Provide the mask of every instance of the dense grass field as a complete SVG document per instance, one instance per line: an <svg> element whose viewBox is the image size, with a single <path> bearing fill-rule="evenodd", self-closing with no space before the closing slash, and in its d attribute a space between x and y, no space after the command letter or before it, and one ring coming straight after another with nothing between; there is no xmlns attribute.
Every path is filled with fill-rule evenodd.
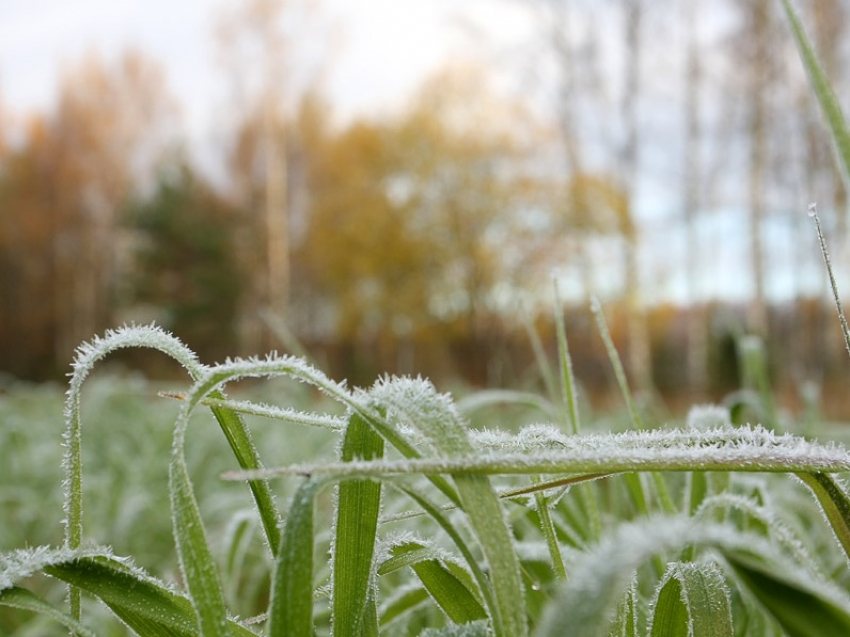
<svg viewBox="0 0 850 637"><path fill-rule="evenodd" d="M827 441L846 436L843 427L797 421L793 414L775 415L772 398L759 378L758 348L749 340L742 361L753 384L727 406L698 406L678 420L650 421L651 411L635 406L614 350L609 350L614 376L621 381L624 405L619 414L583 420L563 331L559 359L540 369L554 395L495 390L450 397L423 379L387 378L364 390L338 384L300 359L279 356L203 367L174 337L153 326L115 331L80 348L68 397L56 386L9 385L0 397L0 440L6 465L0 481L0 609L0 634L19 635L61 634L63 623L83 635L363 634L368 635L844 635L850 631L850 579L847 568L850 497L830 473L850 470L850 453ZM180 359L196 379L189 387L164 387L116 370L87 377L101 357L127 346L153 347ZM265 377L267 382L239 389L228 399L219 389L243 377ZM773 419L765 427L733 424L732 415ZM75 585L70 611L60 581ZM607 339L604 316L597 310L602 338Z"/></svg>

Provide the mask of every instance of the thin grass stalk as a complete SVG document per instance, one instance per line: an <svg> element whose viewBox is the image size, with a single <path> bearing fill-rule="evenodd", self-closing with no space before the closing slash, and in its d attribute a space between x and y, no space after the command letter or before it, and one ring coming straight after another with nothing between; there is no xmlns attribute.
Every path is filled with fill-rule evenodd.
<svg viewBox="0 0 850 637"><path fill-rule="evenodd" d="M556 401L559 394L550 363L547 359L540 336L535 326L532 318L527 308L522 306L522 322L528 336L532 349L538 370L546 388L547 393L552 401Z"/></svg>
<svg viewBox="0 0 850 637"><path fill-rule="evenodd" d="M553 279L556 314L556 329L559 348L559 359L564 400L567 406L568 422L573 435L581 432L580 415L578 407L577 390L566 330L564 312L557 279ZM599 512L598 491L595 484L587 484L578 486L578 493L587 515L591 537L596 538L601 532L601 520Z"/></svg>
<svg viewBox="0 0 850 637"><path fill-rule="evenodd" d="M536 507L540 521L541 529L543 533L552 562L552 567L555 574L558 579L566 579L567 575L557 536L556 530L550 514L549 505L545 493L541 491L535 491L534 495ZM540 476L535 475L531 477L532 485L539 485L542 480Z"/></svg>
<svg viewBox="0 0 850 637"><path fill-rule="evenodd" d="M845 184L850 183L850 134L843 112L829 81L819 62L809 39L797 14L790 0L782 0L788 22L799 51L801 59L811 82L813 91L818 100L825 121L830 130L832 142L842 168Z"/></svg>
<svg viewBox="0 0 850 637"><path fill-rule="evenodd" d="M850 354L850 327L846 318L840 298L828 248L822 229L817 208L817 204L811 203L808 209L808 214L813 220L816 230L820 247L829 278L833 299L837 312L845 342L845 346L849 356Z"/></svg>

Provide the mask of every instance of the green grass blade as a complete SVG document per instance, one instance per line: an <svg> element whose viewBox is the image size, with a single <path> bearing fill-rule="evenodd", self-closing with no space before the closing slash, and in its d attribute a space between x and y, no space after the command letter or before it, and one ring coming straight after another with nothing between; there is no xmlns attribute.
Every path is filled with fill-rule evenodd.
<svg viewBox="0 0 850 637"><path fill-rule="evenodd" d="M113 331L109 329L102 338L96 336L91 342L83 343L76 351L71 378L65 404L65 452L63 463L66 475L64 481L65 543L68 548L75 549L81 545L83 530L82 458L81 445L82 425L80 407L82 385L98 361L119 349L142 347L155 349L175 359L195 378L203 368L195 354L178 339L156 325L126 327ZM80 598L78 592L72 589L68 592L72 616L78 619L80 615Z"/></svg>
<svg viewBox="0 0 850 637"><path fill-rule="evenodd" d="M555 574L559 579L566 579L566 572L559 544L555 527L550 514L548 501L545 494L541 491L535 491L534 495L536 508L539 518L542 532L546 541L547 546L552 562L552 567ZM532 476L532 484L540 484L542 479L538 476Z"/></svg>
<svg viewBox="0 0 850 637"><path fill-rule="evenodd" d="M198 635L198 620L191 601L153 579L117 560L106 556L91 556L51 564L44 567L44 572L97 597L140 635ZM229 620L229 627L236 637L254 635L251 631Z"/></svg>
<svg viewBox="0 0 850 637"><path fill-rule="evenodd" d="M455 458L436 458L304 464L268 469L258 475L250 472L227 472L223 477L229 480L300 475L322 475L338 477L383 477L395 475L438 474L528 475L539 474L572 474L591 477L607 474L642 471L704 471L837 473L850 471L850 452L840 445L819 443L789 434L778 435L759 427L742 427L706 431L674 430L629 431L618 434L587 434L564 437L559 449L529 449L525 452L499 452L477 453Z"/></svg>
<svg viewBox="0 0 850 637"><path fill-rule="evenodd" d="M5 606L23 610L31 611L50 618L63 625L79 637L96 637L94 633L70 615L59 610L46 601L26 589L18 587L13 587L0 591L0 606Z"/></svg>
<svg viewBox="0 0 850 637"><path fill-rule="evenodd" d="M812 490L821 506L825 516L832 528L839 543L843 549L846 557L850 560L850 497L845 490L832 475L817 473L797 473L798 477Z"/></svg>
<svg viewBox="0 0 850 637"><path fill-rule="evenodd" d="M730 637L734 636L729 588L719 568L713 563L685 563L677 562L670 565L661 582L655 599L650 633L650 637L690 637L697 634L703 637Z"/></svg>
<svg viewBox="0 0 850 637"><path fill-rule="evenodd" d="M808 583L808 578L784 574L740 552L726 555L726 559L733 569L737 577L758 600L761 605L777 620L788 637L821 637L827 635L850 635L850 604L846 601L842 602L818 587Z"/></svg>
<svg viewBox="0 0 850 637"><path fill-rule="evenodd" d="M316 495L328 481L320 479L307 479L299 487L292 500L284 526L280 548L273 577L268 626L269 634L278 637L307 637L313 634L314 511Z"/></svg>
<svg viewBox="0 0 850 637"><path fill-rule="evenodd" d="M421 605L430 598L428 593L422 586L409 586L404 588L390 600L381 607L380 612L380 626L385 627L414 609Z"/></svg>
<svg viewBox="0 0 850 637"><path fill-rule="evenodd" d="M480 619L487 619L487 613L475 595L473 581L467 572L451 563L444 565L434 552L423 544L415 541L408 541L394 547L391 552L392 557L388 558L379 568L379 573L385 574L406 566L412 568L419 578L426 590L451 621L460 624L471 622Z"/></svg>
<svg viewBox="0 0 850 637"><path fill-rule="evenodd" d="M446 532L465 560L477 584L482 597L491 615L495 615L497 611L496 601L487 576L479 564L464 536L453 523L447 513L412 486L399 483L391 483L394 487L407 495L412 499Z"/></svg>
<svg viewBox="0 0 850 637"><path fill-rule="evenodd" d="M568 423L573 434L577 434L581 432L580 417L578 407L576 385L567 337L563 308L560 300L560 296L556 280L555 284L556 318L556 329L558 345L561 380L562 391L564 400L567 407Z"/></svg>
<svg viewBox="0 0 850 637"><path fill-rule="evenodd" d="M616 617L608 633L608 637L638 637L639 633L638 628L638 624L637 593L634 583L627 591L618 607Z"/></svg>
<svg viewBox="0 0 850 637"><path fill-rule="evenodd" d="M496 636L522 637L528 630L524 594L517 555L513 543L513 537L500 500L486 475L471 475L462 470L451 475L463 510L487 562L496 605L491 619ZM438 455L445 457L471 456L476 451L469 439L466 427L450 397L438 394L429 382L411 379L396 379L376 385L372 395L394 417L419 431Z"/></svg>
<svg viewBox="0 0 850 637"><path fill-rule="evenodd" d="M333 553L333 625L336 635L364 635L364 611L368 610L367 603L374 583L373 562L382 489L380 482L361 479L345 481L340 484L337 498ZM342 447L342 461L347 462L357 459L369 460L383 457L384 441L358 414L351 414Z"/></svg>
<svg viewBox="0 0 850 637"><path fill-rule="evenodd" d="M199 621L199 630L202 637L224 637L230 634L222 589L216 565L206 535L203 523L182 452L182 446L176 443L170 468L169 486L174 534L182 573Z"/></svg>
<svg viewBox="0 0 850 637"><path fill-rule="evenodd" d="M239 414L229 409L219 406L212 406L210 408L227 439L240 467L244 469L259 469L263 466L251 438L250 433ZM274 556L278 552L280 517L267 480L253 480L248 483L256 504L263 526L268 544ZM220 391L216 391L211 394L212 398L221 400L225 397Z"/></svg>
<svg viewBox="0 0 850 637"><path fill-rule="evenodd" d="M801 59L808 75L814 92L819 102L824 119L830 130L832 139L840 162L844 171L845 181L850 180L850 135L844 115L828 78L818 60L810 41L796 12L790 0L781 0L795 41L798 47Z"/></svg>

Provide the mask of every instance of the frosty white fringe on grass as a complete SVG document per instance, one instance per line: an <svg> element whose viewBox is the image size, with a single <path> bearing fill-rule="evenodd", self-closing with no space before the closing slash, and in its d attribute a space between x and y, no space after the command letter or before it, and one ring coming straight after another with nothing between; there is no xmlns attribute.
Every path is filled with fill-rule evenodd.
<svg viewBox="0 0 850 637"><path fill-rule="evenodd" d="M777 435L759 426L730 429L724 427L705 431L677 430L632 431L615 434L592 434L576 436L553 436L564 448L530 450L525 453L489 451L479 451L469 456L364 462L299 464L251 472L227 472L222 476L229 481L303 475L331 475L339 477L375 477L410 474L442 474L463 473L492 475L574 473L615 473L639 471L695 471L818 472L829 473L850 471L850 453L842 446L832 443L822 444L789 434ZM498 435L486 442L494 443L503 436ZM517 441L516 446L528 448L526 443Z"/></svg>

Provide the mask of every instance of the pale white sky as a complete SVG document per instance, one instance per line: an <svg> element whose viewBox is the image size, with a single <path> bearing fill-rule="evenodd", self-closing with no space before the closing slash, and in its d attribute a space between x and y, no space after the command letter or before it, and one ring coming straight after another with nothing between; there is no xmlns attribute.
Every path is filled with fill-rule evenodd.
<svg viewBox="0 0 850 637"><path fill-rule="evenodd" d="M61 66L75 61L92 48L109 57L129 46L139 48L160 62L167 71L170 88L181 103L192 138L212 127L230 88L218 62L214 30L224 8L232 8L239 0L3 0L0 4L0 104L13 113L46 108L52 103ZM493 55L527 41L533 27L532 15L517 0L316 0L311 23L304 36L318 51L328 51L324 84L331 101L343 115L390 107L404 99L423 77L450 58L476 51L478 55ZM295 4L305 5L305 0L288 0Z"/></svg>

